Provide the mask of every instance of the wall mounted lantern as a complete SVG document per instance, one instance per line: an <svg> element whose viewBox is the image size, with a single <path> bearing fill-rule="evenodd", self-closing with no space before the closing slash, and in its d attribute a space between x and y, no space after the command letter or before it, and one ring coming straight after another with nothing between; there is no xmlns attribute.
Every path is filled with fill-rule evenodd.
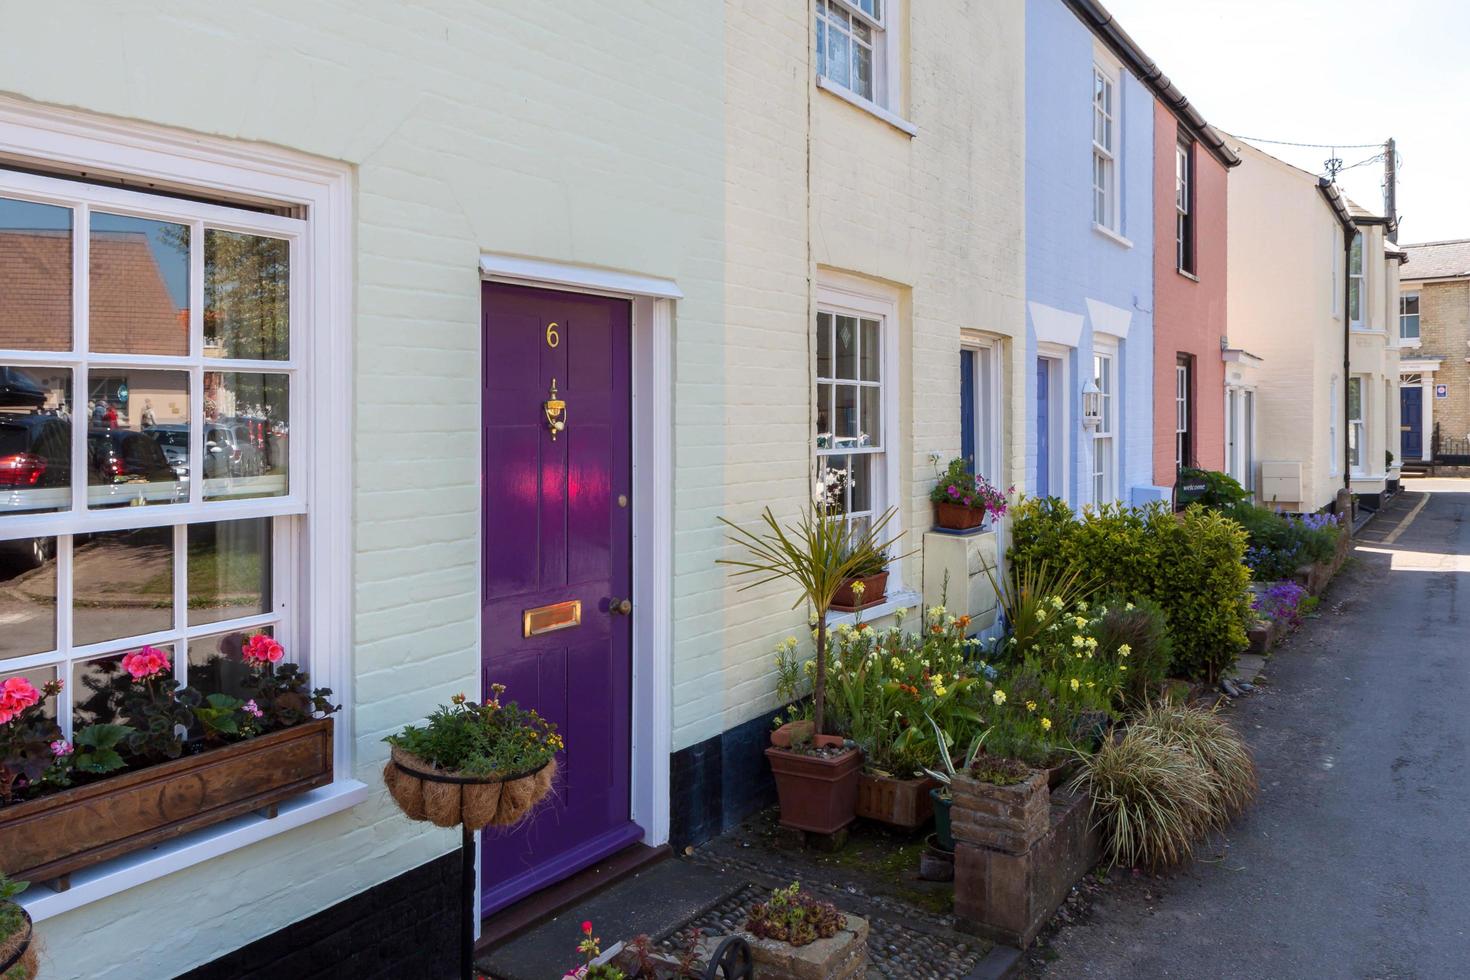
<svg viewBox="0 0 1470 980"><path fill-rule="evenodd" d="M1102 394L1093 380L1087 380L1082 389L1082 419L1084 427L1090 431L1095 431L1100 427L1102 408Z"/></svg>

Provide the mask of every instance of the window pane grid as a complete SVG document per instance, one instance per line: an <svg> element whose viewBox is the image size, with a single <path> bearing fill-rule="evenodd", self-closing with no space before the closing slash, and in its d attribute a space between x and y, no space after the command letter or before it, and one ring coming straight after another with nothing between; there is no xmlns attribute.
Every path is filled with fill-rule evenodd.
<svg viewBox="0 0 1470 980"><path fill-rule="evenodd" d="M882 30L880 0L818 0L816 26L818 70L823 76L871 101L875 98L874 73L876 44L875 33Z"/></svg>
<svg viewBox="0 0 1470 980"><path fill-rule="evenodd" d="M861 314L822 310L817 314L817 423L816 446L817 483L813 493L819 504L854 521L869 522L880 507L877 481L882 470L882 422L883 409L882 320Z"/></svg>

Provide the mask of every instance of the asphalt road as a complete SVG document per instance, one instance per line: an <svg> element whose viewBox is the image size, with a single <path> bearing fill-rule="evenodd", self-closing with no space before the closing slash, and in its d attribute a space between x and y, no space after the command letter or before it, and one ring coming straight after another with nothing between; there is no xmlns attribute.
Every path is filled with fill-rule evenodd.
<svg viewBox="0 0 1470 980"><path fill-rule="evenodd" d="M1459 605L1470 593L1470 480L1419 480L1359 536L1354 559L1328 590L1319 613L1269 663L1263 689L1235 705L1230 715L1254 747L1262 779L1261 799L1226 839L1211 842L1188 869L1155 880L1114 873L1080 924L1062 927L1030 969L1049 980L1072 978L1470 978L1470 750L1470 643Z"/></svg>

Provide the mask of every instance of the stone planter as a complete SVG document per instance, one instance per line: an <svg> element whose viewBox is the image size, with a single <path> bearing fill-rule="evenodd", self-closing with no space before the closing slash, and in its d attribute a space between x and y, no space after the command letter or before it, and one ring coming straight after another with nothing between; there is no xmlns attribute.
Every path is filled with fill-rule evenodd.
<svg viewBox="0 0 1470 980"><path fill-rule="evenodd" d="M951 789L954 805L951 813L952 833L956 842L963 841L1007 853L1017 854L1026 852L1047 831L1050 794L1047 771L1034 771L1021 783L1005 786L980 781L964 774L958 774L952 779Z"/></svg>
<svg viewBox="0 0 1470 980"><path fill-rule="evenodd" d="M840 611L854 611L880 604L886 600L886 587L889 575L886 570L877 574L847 581L843 584L834 597L830 608ZM853 587L859 581L863 586L862 601L859 602Z"/></svg>
<svg viewBox="0 0 1470 980"><path fill-rule="evenodd" d="M829 835L844 829L855 819L858 784L863 757L859 749L850 749L832 756L813 755L772 746L764 750L775 778L780 806L780 824L788 828Z"/></svg>
<svg viewBox="0 0 1470 980"><path fill-rule="evenodd" d="M78 870L259 809L273 814L276 803L333 781L333 719L324 717L246 740L0 808L0 869L13 878L36 880L61 879Z"/></svg>
<svg viewBox="0 0 1470 980"><path fill-rule="evenodd" d="M756 976L762 980L862 980L866 975L868 964L867 940L869 928L867 920L846 914L846 927L827 939L819 939L807 945L796 947L777 940L759 939L747 933L740 933L750 947L756 966Z"/></svg>
<svg viewBox="0 0 1470 980"><path fill-rule="evenodd" d="M982 508L973 508L953 503L935 502L935 523L938 527L950 530L968 530L982 527L986 511Z"/></svg>
<svg viewBox="0 0 1470 980"><path fill-rule="evenodd" d="M915 830L925 825L933 815L933 802L929 791L941 784L929 777L902 779L863 772L859 775L856 808L856 815L905 830Z"/></svg>

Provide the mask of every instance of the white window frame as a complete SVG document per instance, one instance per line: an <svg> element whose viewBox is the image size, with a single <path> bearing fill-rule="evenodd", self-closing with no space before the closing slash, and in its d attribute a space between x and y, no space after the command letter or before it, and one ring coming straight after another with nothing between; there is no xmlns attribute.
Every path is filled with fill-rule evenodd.
<svg viewBox="0 0 1470 980"><path fill-rule="evenodd" d="M837 30L848 36L850 45L861 44L839 25L828 21L827 8L836 8L849 17L859 20L870 29L872 58L872 94L866 96L851 85L851 62L848 84L835 79L826 73L825 57L815 64L818 85L870 111L912 136L916 131L911 124L900 118L901 106L899 48L899 27L902 19L899 5L906 0L875 0L876 16L867 12L854 0L815 0L814 17L814 32ZM827 38L814 35L814 62L817 50L829 50Z"/></svg>
<svg viewBox="0 0 1470 980"><path fill-rule="evenodd" d="M1179 363L1176 357L1175 368L1174 417L1176 470L1191 466L1188 456L1188 434L1190 430L1189 396L1190 378L1190 365Z"/></svg>
<svg viewBox="0 0 1470 980"><path fill-rule="evenodd" d="M1353 375L1348 378L1345 394L1347 408L1351 409L1351 391L1355 384L1359 393L1358 413L1356 417L1347 417L1350 438L1348 451L1356 453L1356 460L1350 455L1347 461L1351 475L1359 476L1369 472L1364 463L1368 452L1366 419L1369 414L1369 401L1371 388L1369 375Z"/></svg>
<svg viewBox="0 0 1470 980"><path fill-rule="evenodd" d="M1119 500L1119 444L1121 436L1120 385L1121 361L1118 344L1096 335L1093 344L1093 377L1096 384L1096 365L1099 360L1105 362L1107 369L1106 383L1097 385L1099 389L1100 417L1098 426L1092 433L1092 470L1089 491L1095 505Z"/></svg>
<svg viewBox="0 0 1470 980"><path fill-rule="evenodd" d="M1353 297L1352 290L1353 285L1357 285L1357 294L1356 311L1350 307L1347 313L1352 329L1359 330L1366 327L1368 302L1367 289L1367 281L1365 273L1366 263L1366 239L1360 230L1355 233L1354 243L1358 245L1358 256L1355 269L1352 262L1352 253L1348 252L1349 296L1350 305Z"/></svg>
<svg viewBox="0 0 1470 980"><path fill-rule="evenodd" d="M1122 235L1120 215L1120 151L1122 112L1121 101L1121 68L1098 56L1094 62L1091 89L1092 222L1095 228L1114 235ZM1102 85L1101 102L1098 88Z"/></svg>
<svg viewBox="0 0 1470 980"><path fill-rule="evenodd" d="M815 425L818 417L816 408L820 385L835 382L817 373L815 332L819 319L813 321L811 405L813 425L812 446L814 478L825 457L864 455L870 456L870 508L858 513L877 516L900 503L899 442L899 396L902 385L897 373L899 361L898 346L899 325L897 296L856 278L829 274L816 288L816 313L858 317L878 320L881 351L878 371L882 427L879 446L833 447L818 449ZM891 595L903 591L902 562L890 566L889 591ZM902 506L898 508L882 533L885 539L898 535L902 531L903 517ZM839 383L870 386L874 383L844 381Z"/></svg>
<svg viewBox="0 0 1470 980"><path fill-rule="evenodd" d="M1005 483L1003 475L1004 399L1002 392L1003 378L1002 362L1003 342L1000 338L969 330L962 330L962 351L973 358L972 366L975 389L973 424L976 444L975 472L1003 490Z"/></svg>
<svg viewBox="0 0 1470 980"><path fill-rule="evenodd" d="M1406 347L1418 347L1422 345L1422 293L1418 290L1410 290L1400 294L1399 313L1399 345ZM1407 319L1413 317L1414 332L1412 337L1405 332ZM1415 311L1411 313L1407 312L1407 306L1411 300L1415 305Z"/></svg>
<svg viewBox="0 0 1470 980"><path fill-rule="evenodd" d="M1182 139L1176 142L1176 177L1175 196L1176 218L1176 270L1190 276L1196 276L1198 264L1195 248L1195 231L1193 214L1194 166L1194 143ZM1186 251L1190 260L1186 264Z"/></svg>
<svg viewBox="0 0 1470 980"><path fill-rule="evenodd" d="M349 167L297 153L0 97L0 143L11 160L56 173L121 174L162 191L244 203L277 203L297 210L309 222L291 259L303 275L292 282L293 369L310 382L291 385L290 496L256 501L201 501L106 511L29 515L0 518L0 537L11 539L260 517L288 517L276 522L277 587L296 597L296 607L311 614L291 619L292 656L311 671L313 685L328 686L347 709L335 716L334 783L282 804L274 821L254 814L71 875L71 888L55 893L37 883L21 899L38 922L350 807L367 798L367 786L352 777L352 417L352 185ZM62 189L103 205L168 216L183 207L191 216L212 213L224 224L271 225L270 216L190 203L99 185L82 185L31 174L29 192L49 196ZM196 262L191 275L191 317L202 314L202 271ZM86 316L86 277L74 275L74 319ZM6 363L65 364L53 356L11 353ZM85 336L74 338L73 363L104 360L85 354ZM75 481L85 493L85 468L74 465ZM202 413L202 389L190 404L192 413ZM85 252L85 238L74 242L74 252ZM201 632L221 632L224 624L211 624ZM7 189L15 193L15 176L6 175ZM6 663L7 669L23 669L19 658Z"/></svg>
<svg viewBox="0 0 1470 980"><path fill-rule="evenodd" d="M1072 364L1077 349L1054 343L1038 342L1034 358L1048 361L1048 392L1050 455L1048 462L1050 479L1049 495L1075 505L1070 472L1073 409ZM1031 396L1032 428L1035 424L1036 393L1033 389ZM1028 374L1036 368L1032 361L1028 366ZM1033 386L1028 376L1028 389Z"/></svg>

